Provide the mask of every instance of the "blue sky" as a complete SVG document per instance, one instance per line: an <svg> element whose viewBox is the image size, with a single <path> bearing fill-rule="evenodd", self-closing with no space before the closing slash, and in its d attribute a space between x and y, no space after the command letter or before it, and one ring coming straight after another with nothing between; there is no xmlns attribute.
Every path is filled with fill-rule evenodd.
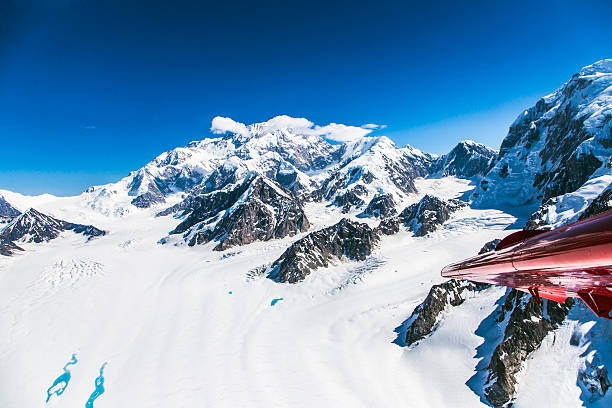
<svg viewBox="0 0 612 408"><path fill-rule="evenodd" d="M401 145L408 143L431 153L444 153L460 140L470 138L498 148L513 118L543 95L552 92L583 66L612 55L612 1L520 1L409 2L248 2L162 1L11 0L0 16L0 188L31 194L46 192L62 195L77 194L88 186L114 181L166 150L209 136L210 120L220 114L244 123L260 122L280 114L307 118L321 126L333 122L354 125L373 123L388 126L377 134L386 134Z"/></svg>

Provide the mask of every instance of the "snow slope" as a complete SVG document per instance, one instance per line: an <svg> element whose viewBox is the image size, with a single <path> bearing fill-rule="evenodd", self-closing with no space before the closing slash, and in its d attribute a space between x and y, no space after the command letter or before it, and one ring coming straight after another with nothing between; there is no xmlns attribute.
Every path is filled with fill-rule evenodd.
<svg viewBox="0 0 612 408"><path fill-rule="evenodd" d="M172 217L153 217L153 210L142 210L119 219L110 217L103 227L111 232L90 244L69 235L28 249L25 255L0 258L0 329L5 335L0 338L0 407L44 406L48 388L74 352L79 362L71 367L71 381L62 396L52 396L47 406L77 406L86 402L104 361L104 392L94 401L95 407L137 406L141 407L240 406L480 406L479 397L464 384L477 363L469 348L481 341L470 325L456 324L433 335L431 346L408 351L394 344L394 330L426 295L431 284L440 282L439 269L446 263L477 251L482 243L499 236L514 218L499 211L462 209L442 229L427 238L414 238L406 231L385 239L368 264L348 263L315 272L299 285L278 284L262 276L248 279L246 273L259 263L273 262L296 237L243 246L228 254L213 252L210 244L192 248L159 245L156 241L174 226ZM421 194L436 191L452 198L470 188L466 183L452 179L420 180ZM342 215L338 209L315 203L306 206L314 225L329 225ZM465 310L466 318L474 322L487 311L475 306ZM40 211L56 212L58 204L52 200L40 205ZM73 212L82 211L75 199ZM67 212L66 200L58 199ZM100 216L92 209L90 219ZM273 307L272 300L281 298Z"/></svg>

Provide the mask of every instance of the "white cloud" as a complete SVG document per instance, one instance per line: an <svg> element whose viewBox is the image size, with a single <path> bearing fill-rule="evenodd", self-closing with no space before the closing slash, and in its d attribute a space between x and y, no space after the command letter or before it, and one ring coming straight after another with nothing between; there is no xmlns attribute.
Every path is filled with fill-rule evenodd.
<svg viewBox="0 0 612 408"><path fill-rule="evenodd" d="M216 134L224 134L229 132L248 136L253 132L257 132L261 130L270 131L290 128L297 133L305 135L317 135L338 142L347 142L361 138L369 134L375 130L385 128L386 125L367 124L360 126L355 126L333 123L324 126L314 125L314 123L304 118L296 118L285 115L279 115L267 121L247 126L230 118L217 116L212 121L211 131Z"/></svg>
<svg viewBox="0 0 612 408"><path fill-rule="evenodd" d="M383 129L387 127L387 125L368 124L363 124L365 125L360 126L365 129L372 129L374 130L379 129Z"/></svg>
<svg viewBox="0 0 612 408"><path fill-rule="evenodd" d="M329 123L331 124L324 126L316 126L314 129L315 133L325 138L339 142L347 142L361 138L372 132L373 129L345 125L343 124Z"/></svg>
<svg viewBox="0 0 612 408"><path fill-rule="evenodd" d="M211 129L212 133L217 134L224 134L229 132L243 135L248 137L249 133L248 128L242 123L234 121L232 118L218 116L212 119Z"/></svg>
<svg viewBox="0 0 612 408"><path fill-rule="evenodd" d="M286 128L289 128L297 130L304 130L312 128L315 124L304 118L295 118L285 115L280 115L260 124L261 126L268 127L274 130Z"/></svg>

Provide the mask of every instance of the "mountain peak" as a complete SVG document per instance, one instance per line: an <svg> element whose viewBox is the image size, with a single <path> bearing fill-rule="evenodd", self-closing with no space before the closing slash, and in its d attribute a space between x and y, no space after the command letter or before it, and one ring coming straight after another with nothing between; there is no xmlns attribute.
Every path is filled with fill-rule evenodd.
<svg viewBox="0 0 612 408"><path fill-rule="evenodd" d="M484 176L490 169L493 166L497 151L482 144L469 140L463 140L456 145L449 153L438 158L432 166L431 173L441 176L455 176L463 178L471 178L477 176Z"/></svg>
<svg viewBox="0 0 612 408"><path fill-rule="evenodd" d="M535 206L551 198L575 191L590 178L599 175L609 174L609 163L612 152L612 140L610 136L610 127L612 116L612 59L606 59L585 67L556 91L540 100L532 107L520 114L510 128L502 143L497 161L472 195L477 205L488 205L492 203L516 206L528 205Z"/></svg>
<svg viewBox="0 0 612 408"><path fill-rule="evenodd" d="M45 214L33 208L29 209L17 217L4 228L0 232L0 240L8 242L18 241L23 242L33 242L38 243L48 241L57 238L61 232L68 230L81 234L89 236L90 238L104 235L107 233L90 225L76 224L58 219Z"/></svg>
<svg viewBox="0 0 612 408"><path fill-rule="evenodd" d="M612 74L612 59L602 59L590 65L586 66L581 69L577 75L582 76L588 76L602 74Z"/></svg>

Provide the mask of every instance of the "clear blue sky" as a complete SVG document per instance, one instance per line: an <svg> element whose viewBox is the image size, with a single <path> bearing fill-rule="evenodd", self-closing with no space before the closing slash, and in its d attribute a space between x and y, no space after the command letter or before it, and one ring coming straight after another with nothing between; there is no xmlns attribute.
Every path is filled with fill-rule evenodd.
<svg viewBox="0 0 612 408"><path fill-rule="evenodd" d="M458 140L470 138L498 148L510 124L520 111L562 84L581 67L612 55L612 1L562 1L362 2L171 1L5 0L0 9L0 187L29 194L47 192L62 195L79 193L88 186L114 181L166 150L209 136L210 120L218 114L246 123L263 121L278 114L305 117L320 125L333 122L357 125L372 123L388 125L382 132L402 145L407 143L433 153L446 153Z"/></svg>

